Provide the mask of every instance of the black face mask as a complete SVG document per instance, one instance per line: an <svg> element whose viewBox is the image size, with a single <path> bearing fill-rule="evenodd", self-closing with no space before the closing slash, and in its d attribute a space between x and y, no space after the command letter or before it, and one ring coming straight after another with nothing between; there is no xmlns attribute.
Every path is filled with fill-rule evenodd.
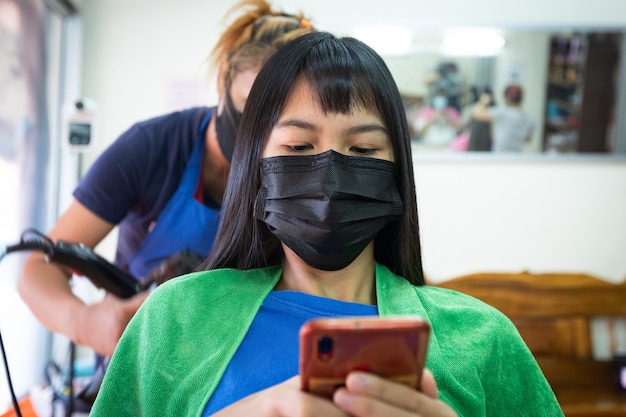
<svg viewBox="0 0 626 417"><path fill-rule="evenodd" d="M399 218L403 211L403 205L394 179L394 163L374 158L346 156L331 150L318 155L269 157L261 160L262 184L255 202L254 213L256 218L265 222L272 233L309 265L322 270L340 270L351 264L386 224Z"/></svg>
<svg viewBox="0 0 626 417"><path fill-rule="evenodd" d="M225 97L225 105L221 115L216 115L216 130L218 142L221 150L223 154L229 162L231 161L235 143L236 136L242 113L236 110L232 102L228 88Z"/></svg>

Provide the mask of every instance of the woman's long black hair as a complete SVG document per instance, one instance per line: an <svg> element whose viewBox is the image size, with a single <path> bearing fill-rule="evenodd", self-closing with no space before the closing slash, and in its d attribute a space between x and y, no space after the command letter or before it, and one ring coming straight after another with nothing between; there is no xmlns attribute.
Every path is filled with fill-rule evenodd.
<svg viewBox="0 0 626 417"><path fill-rule="evenodd" d="M414 178L409 135L403 103L393 78L381 57L365 44L353 38L339 38L329 33L315 32L300 37L288 43L272 56L261 69L252 87L243 113L222 209L222 220L212 252L202 267L209 269L220 268L250 269L280 264L284 255L280 243L263 222L253 217L253 205L261 183L260 158L271 132L277 122L298 77L303 77L317 94L324 112L347 114L355 107L361 106L380 115L389 133L394 151L397 184L404 204L404 213L400 219L387 225L375 238L375 260L417 286L424 284Z"/></svg>

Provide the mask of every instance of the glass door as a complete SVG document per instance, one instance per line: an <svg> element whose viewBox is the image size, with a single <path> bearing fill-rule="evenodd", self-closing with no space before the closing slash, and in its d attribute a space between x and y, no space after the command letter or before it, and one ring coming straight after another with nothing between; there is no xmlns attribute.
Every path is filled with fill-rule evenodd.
<svg viewBox="0 0 626 417"><path fill-rule="evenodd" d="M0 250L19 241L21 233L28 228L35 228L45 232L58 215L59 196L62 188L61 171L60 131L62 126L61 104L68 93L78 89L79 77L68 78L68 73L79 66L79 47L67 48L69 38L81 39L79 15L73 4L66 0L0 0ZM4 257L0 263L0 326L16 395L20 398L36 385L44 382L44 368L50 356L51 336L37 321L18 296L16 283L25 254L16 253ZM0 371L0 414L11 407L10 394L4 367Z"/></svg>

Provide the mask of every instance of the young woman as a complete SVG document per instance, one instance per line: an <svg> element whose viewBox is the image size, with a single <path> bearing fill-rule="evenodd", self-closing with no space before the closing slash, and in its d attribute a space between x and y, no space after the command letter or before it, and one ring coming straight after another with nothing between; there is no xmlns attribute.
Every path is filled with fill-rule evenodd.
<svg viewBox="0 0 626 417"><path fill-rule="evenodd" d="M172 280L156 289L133 318L121 339L91 416L177 415L194 416L423 416L494 416L509 413L532 416L562 416L558 403L539 367L512 324L504 315L474 298L443 289L424 285L409 134L400 94L382 59L362 42L325 33L309 33L289 43L270 58L257 77L245 106L224 203L224 219L206 270ZM420 392L365 372L352 372L330 400L299 391L298 362L298 330L310 318L328 316L390 315L417 314L428 320L433 328Z"/></svg>

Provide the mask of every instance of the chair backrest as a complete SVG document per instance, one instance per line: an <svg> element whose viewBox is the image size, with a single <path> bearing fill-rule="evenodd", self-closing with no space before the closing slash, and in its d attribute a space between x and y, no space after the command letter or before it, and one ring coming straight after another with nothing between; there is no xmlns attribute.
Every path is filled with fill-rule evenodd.
<svg viewBox="0 0 626 417"><path fill-rule="evenodd" d="M544 372L562 406L566 416L626 416L626 394L619 391L617 378L618 370L614 357L626 354L626 283L614 284L585 274L534 274L523 272L519 273L481 273L464 276L436 284L437 286L452 289L476 297L500 310L513 321Z"/></svg>

